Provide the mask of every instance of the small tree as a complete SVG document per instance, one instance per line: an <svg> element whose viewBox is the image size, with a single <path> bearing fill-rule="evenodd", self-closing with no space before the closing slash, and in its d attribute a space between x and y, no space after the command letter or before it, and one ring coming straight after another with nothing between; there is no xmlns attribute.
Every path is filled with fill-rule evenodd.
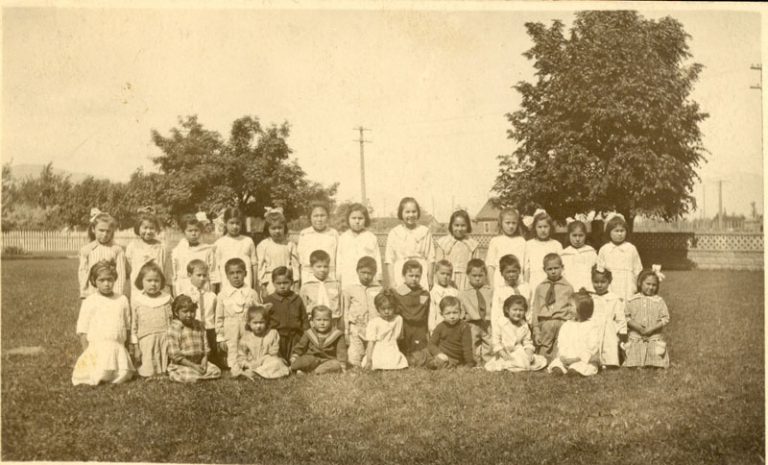
<svg viewBox="0 0 768 465"><path fill-rule="evenodd" d="M707 117L688 96L702 68L700 64L683 64L690 56L687 42L688 36L679 22L669 17L656 21L644 19L634 11L588 11L577 13L569 38L564 36L562 22L556 21L548 28L539 23L527 23L526 28L535 45L523 55L533 61L537 79L535 83L519 82L515 87L522 95L522 109L507 115L512 127L507 134L519 144L514 153L500 157L500 171L493 188L503 204L514 204L527 213L541 205L559 221L580 212L615 210L621 212L631 225L635 215L642 214L667 220L677 218L695 209L693 186L698 177L696 170L704 160L699 123Z"/></svg>

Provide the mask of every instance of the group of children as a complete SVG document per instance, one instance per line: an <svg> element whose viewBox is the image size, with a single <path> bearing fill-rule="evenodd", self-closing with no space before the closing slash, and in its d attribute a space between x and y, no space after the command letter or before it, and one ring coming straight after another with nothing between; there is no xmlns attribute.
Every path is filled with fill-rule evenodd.
<svg viewBox="0 0 768 465"><path fill-rule="evenodd" d="M610 239L598 252L585 243L587 226L581 221L568 222L568 248L550 237L555 228L551 217L539 209L532 218L522 218L515 209L502 209L499 218L501 234L490 241L485 262L479 258L478 243L472 238L470 217L463 209L450 215L449 235L434 242L429 229L418 223L421 212L416 200L408 196L399 203L398 216L402 223L390 231L382 261L366 207L357 203L347 211L347 230L341 235L328 225L328 207L313 203L310 213L311 226L300 233L297 245L289 240L286 221L280 209L266 209L264 230L269 236L256 246L251 238L241 234L244 218L236 208L223 211L225 234L213 244L202 243L205 215L185 215L180 222L184 237L169 256L156 236L161 228L152 210L141 210L134 229L138 237L124 250L113 242L116 220L106 213L95 211L88 231L92 241L81 250L79 276L82 304L76 328L84 351L76 363L72 378L74 384L120 383L137 374L148 379L167 374L172 381L187 382L219 378L226 368L235 377L272 379L291 374L341 372L351 368L390 370L411 367L446 368L459 366L482 367L489 371L527 371L547 368L552 373L596 374L602 366L669 366L662 330L669 321L667 306L657 294L662 275L657 269L643 271L636 248L626 240L627 226L620 214L606 219L606 232ZM526 242L523 223L534 233ZM386 276L391 287L383 289L381 276Z"/></svg>

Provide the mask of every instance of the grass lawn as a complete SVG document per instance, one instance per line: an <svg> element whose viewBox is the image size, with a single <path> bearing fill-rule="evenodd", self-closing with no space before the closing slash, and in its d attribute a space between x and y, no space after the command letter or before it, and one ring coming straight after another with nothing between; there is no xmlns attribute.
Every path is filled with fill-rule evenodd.
<svg viewBox="0 0 768 465"><path fill-rule="evenodd" d="M542 372L529 374L489 373L477 369L440 372L409 370L401 372L292 377L283 380L255 382L228 379L188 386L172 384L166 379L97 387L71 386L70 375L80 349L74 332L78 306L75 260L7 260L2 263L2 460L78 460L229 463L513 463L560 464L567 463L676 464L707 463L740 464L764 462L764 327L763 274L746 272L668 272L661 291L669 306L672 321L666 332L673 367L667 371L620 369L599 374L591 379L553 378ZM43 346L43 355L10 355L6 351L21 346Z"/></svg>

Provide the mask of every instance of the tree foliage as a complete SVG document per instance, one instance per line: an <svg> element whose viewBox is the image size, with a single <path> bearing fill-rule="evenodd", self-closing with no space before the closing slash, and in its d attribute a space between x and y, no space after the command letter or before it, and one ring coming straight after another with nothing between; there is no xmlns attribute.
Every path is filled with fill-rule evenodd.
<svg viewBox="0 0 768 465"><path fill-rule="evenodd" d="M534 83L520 82L513 87L522 95L521 110L506 115L512 127L507 135L519 144L514 153L500 157L500 170L494 186L501 203L516 205L527 213L539 205L559 220L579 212L617 210L630 220L639 214L671 220L694 210L693 184L698 178L696 170L705 159L698 124L708 116L688 96L703 67L697 63L686 64L691 55L687 44L688 36L679 22L669 17L657 21L645 19L634 11L588 11L577 13L569 38L565 36L563 23L555 20L549 28L540 23L526 23L526 29L535 45L523 55L534 63L536 79Z"/></svg>

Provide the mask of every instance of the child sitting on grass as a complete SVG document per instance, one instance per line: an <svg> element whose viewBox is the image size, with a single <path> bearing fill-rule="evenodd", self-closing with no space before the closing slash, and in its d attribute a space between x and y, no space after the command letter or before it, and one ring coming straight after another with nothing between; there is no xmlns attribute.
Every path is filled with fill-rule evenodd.
<svg viewBox="0 0 768 465"><path fill-rule="evenodd" d="M294 349L291 358L291 370L298 373L314 372L316 374L321 374L346 371L347 351L343 333L339 329L332 327L332 312L330 308L323 306L316 306L312 311L312 316L311 320L312 328L306 331Z"/></svg>
<svg viewBox="0 0 768 465"><path fill-rule="evenodd" d="M472 344L472 333L469 323L463 321L460 301L456 297L447 296L440 303L440 307L443 318L443 322L438 325L429 340L429 351L431 357L427 364L427 368L434 369L454 368L458 366L464 366L471 367L475 366L475 361Z"/></svg>
<svg viewBox="0 0 768 465"><path fill-rule="evenodd" d="M210 349L207 338L204 324L195 318L197 306L188 295L180 295L173 301L172 308L174 318L170 324L168 331L168 352L169 362L168 369L169 379L176 382L187 383L220 378L221 372L219 368L208 360Z"/></svg>
<svg viewBox="0 0 768 465"><path fill-rule="evenodd" d="M486 371L535 371L545 368L547 363L543 356L534 354L534 348L529 327L525 319L528 308L526 300L522 295L511 295L503 302L503 311L505 318L502 322L494 326L492 341L493 357L485 366Z"/></svg>
<svg viewBox="0 0 768 465"><path fill-rule="evenodd" d="M548 371L553 374L578 374L584 376L591 376L596 374L598 370L599 330L591 319L594 309L592 298L586 291L582 290L571 298L576 309L577 320L565 322L560 329L557 340L558 350L556 355L548 367Z"/></svg>
<svg viewBox="0 0 768 465"><path fill-rule="evenodd" d="M244 333L240 339L236 364L232 371L233 378L240 375L252 380L258 377L272 379L288 376L290 372L286 364L279 356L280 338L277 330L269 328L269 314L272 306L270 304L251 306L248 310Z"/></svg>
<svg viewBox="0 0 768 465"><path fill-rule="evenodd" d="M397 342L402 334L403 321L401 315L395 315L395 298L393 290L387 289L376 296L374 302L379 315L368 322L365 336L368 344L363 368L389 370L408 368L408 363L405 357L398 349Z"/></svg>

